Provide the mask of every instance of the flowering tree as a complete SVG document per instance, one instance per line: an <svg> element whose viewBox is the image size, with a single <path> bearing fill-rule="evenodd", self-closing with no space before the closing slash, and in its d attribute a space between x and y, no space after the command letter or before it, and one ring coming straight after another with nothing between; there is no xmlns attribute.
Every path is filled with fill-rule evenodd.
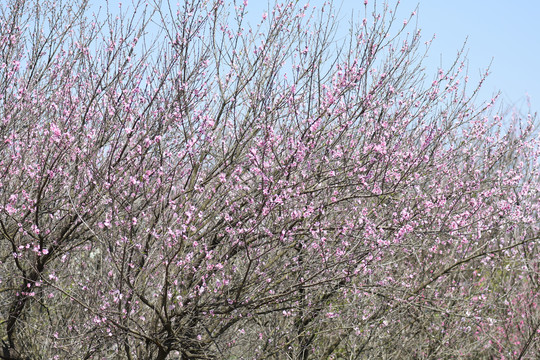
<svg viewBox="0 0 540 360"><path fill-rule="evenodd" d="M227 5L220 1L184 1L180 6L137 3L105 16L91 14L86 3L9 0L0 16L0 295L2 359L81 358L170 359L529 358L540 352L538 221L538 147L534 117L523 118L493 111L494 100L481 104L467 88L463 57L431 79L422 69L421 36L385 7L353 25L347 39L337 39L333 11L328 5L315 9L292 2L276 5L251 25L246 16L247 3Z"/></svg>

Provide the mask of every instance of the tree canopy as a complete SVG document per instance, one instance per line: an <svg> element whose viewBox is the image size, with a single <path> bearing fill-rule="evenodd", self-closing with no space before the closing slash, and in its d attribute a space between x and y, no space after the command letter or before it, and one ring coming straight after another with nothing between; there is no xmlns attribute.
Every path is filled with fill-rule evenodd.
<svg viewBox="0 0 540 360"><path fill-rule="evenodd" d="M247 2L185 0L179 4L139 2L94 15L86 2L7 0L0 13L0 268L1 359L401 359L532 359L540 350L537 120L534 116L502 111L495 98L481 101L465 75L466 59L460 54L452 67L428 75L421 64L430 43L386 5L361 7L366 19L353 21L347 38L336 37L335 11L328 3L319 9L294 1L276 4L258 18L247 18Z"/></svg>

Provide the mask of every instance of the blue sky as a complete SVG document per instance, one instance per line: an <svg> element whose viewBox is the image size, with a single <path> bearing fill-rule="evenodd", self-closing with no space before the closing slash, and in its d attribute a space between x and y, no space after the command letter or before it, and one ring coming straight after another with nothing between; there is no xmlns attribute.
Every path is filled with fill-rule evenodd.
<svg viewBox="0 0 540 360"><path fill-rule="evenodd" d="M440 63L441 53L444 61L450 60L468 36L467 44L470 75L476 75L492 61L490 69L491 73L486 82L482 96L489 96L500 89L504 104L514 105L519 109L527 111L526 93L530 96L532 111L540 111L540 2L536 0L503 1L497 0L454 0L450 1L436 0L419 1L418 24L425 37L436 34L436 38L430 53L430 62ZM416 6L417 2L413 0L405 0L401 2L401 10Z"/></svg>
<svg viewBox="0 0 540 360"><path fill-rule="evenodd" d="M530 98L532 112L540 112L540 0L519 0L513 1L489 0L401 0L396 17L406 19L418 5L417 25L422 31L425 41L436 35L425 64L428 76L435 74L439 66L447 67L455 58L457 53L467 39L466 47L468 60L468 71L471 87L490 64L490 75L487 79L477 100L491 100L493 94L501 90L501 99L505 108L513 107L522 112L528 112L527 94ZM356 19L363 19L364 13L364 0L327 0L333 3L336 8L340 8L339 19L342 26L340 30L346 36L352 13ZM258 22L262 13L276 2L283 2L287 0L248 0L248 17ZM307 3L319 7L323 4L325 0L298 0L300 5ZM368 9L372 9L375 1L381 9L382 0L368 0ZM105 4L105 0L90 0L97 6ZM398 0L387 0L392 9ZM169 0L173 5L183 0ZM241 4L244 0L231 0ZM113 4L119 0L110 0ZM129 4L132 0L124 0Z"/></svg>
<svg viewBox="0 0 540 360"><path fill-rule="evenodd" d="M489 100L495 92L501 91L501 99L505 107L513 107L523 112L528 112L527 94L530 98L532 112L540 111L540 0L530 0L505 1L497 0L402 0L398 8L398 17L406 18L419 5L417 23L426 41L435 34L436 38L429 52L429 57L425 63L429 75L436 72L439 65L447 66L454 60L458 50L466 43L469 76L471 81L477 81L491 62L490 73L477 100ZM362 0L334 0L334 5L341 8L340 17L344 26L342 31L347 32L351 13L364 17L364 5ZM250 0L248 7L249 15L257 18L273 0ZM323 0L311 0L309 5L321 5ZM388 0L391 7L395 6L397 0ZM368 5L371 10L374 0L370 0ZM308 0L299 0L303 4ZM378 0L379 6L384 1Z"/></svg>

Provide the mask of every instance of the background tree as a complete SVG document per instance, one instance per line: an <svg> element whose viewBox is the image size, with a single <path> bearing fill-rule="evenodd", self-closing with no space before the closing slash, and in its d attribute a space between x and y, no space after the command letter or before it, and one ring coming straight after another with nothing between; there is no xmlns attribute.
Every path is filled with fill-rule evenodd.
<svg viewBox="0 0 540 360"><path fill-rule="evenodd" d="M540 352L538 294L538 148L535 118L493 113L494 100L481 104L467 88L463 57L431 79L422 69L422 41L418 31L395 21L393 10L366 7L366 20L353 23L349 37L337 40L333 11L328 4L318 10L292 2L273 6L253 26L246 21L246 2L227 5L220 1L186 1L178 5L137 3L105 15L92 15L87 4L7 1L0 16L0 280L2 359L97 358L150 359L494 358L530 358Z"/></svg>

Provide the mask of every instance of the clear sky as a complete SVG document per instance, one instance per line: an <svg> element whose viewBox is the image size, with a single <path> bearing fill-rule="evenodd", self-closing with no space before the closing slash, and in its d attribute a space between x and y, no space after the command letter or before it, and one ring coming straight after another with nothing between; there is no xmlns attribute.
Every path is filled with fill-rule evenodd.
<svg viewBox="0 0 540 360"><path fill-rule="evenodd" d="M414 0L403 0L400 5L402 9L414 7L419 4L418 25L425 37L436 34L436 39L431 50L430 62L439 63L442 53L443 63L450 60L468 36L467 43L470 75L476 75L492 61L491 73L486 82L483 97L499 90L505 104L514 105L519 109L527 112L527 93L531 99L532 112L540 111L540 0L519 0L513 1L491 0L425 0L418 2Z"/></svg>
<svg viewBox="0 0 540 360"><path fill-rule="evenodd" d="M472 85L491 63L490 74L477 100L490 100L494 93L501 92L501 99L506 107L513 107L523 112L528 111L527 94L530 98L531 110L540 114L540 0L517 0L513 1L491 0L401 0L397 14L405 20L418 5L417 25L422 31L425 41L436 35L425 64L429 75L435 74L439 66L447 67L455 58L457 53L467 39L466 49L468 53L468 72ZM347 34L352 13L357 20L364 17L364 0L326 0L333 3L336 8L340 8L339 18L343 33ZM270 5L287 0L248 0L248 19L252 17L254 22L258 22L262 14ZM300 5L308 3L319 8L325 0L298 0ZM368 10L376 2L380 8L384 0L368 0ZM96 5L103 5L106 0L90 0ZM392 9L399 0L387 0ZM183 0L169 0L172 5ZM231 0L241 4L244 0ZM120 0L109 0L111 4Z"/></svg>
<svg viewBox="0 0 540 360"><path fill-rule="evenodd" d="M531 110L540 112L540 0L519 0L513 1L491 0L401 0L397 14L405 19L418 6L418 26L422 31L423 36L427 41L435 34L436 38L430 50L428 59L425 64L430 73L435 73L439 65L447 66L454 60L458 50L462 48L463 44L467 39L466 49L468 53L469 75L471 82L479 79L479 75L491 64L490 74L477 100L489 100L495 92L501 91L501 98L506 106L512 106L523 112L528 111L527 94L530 98ZM362 0L336 0L332 2L340 11L340 17L344 26L343 30L347 32L351 13L364 16L364 5ZM276 0L249 0L248 9L250 16L260 15L269 3L273 4ZM310 0L310 5L320 5L324 0ZM394 7L398 0L389 0L389 4ZM368 5L371 10L374 0L368 0ZM299 0L301 4L309 0ZM382 4L383 0L378 0L377 4Z"/></svg>

